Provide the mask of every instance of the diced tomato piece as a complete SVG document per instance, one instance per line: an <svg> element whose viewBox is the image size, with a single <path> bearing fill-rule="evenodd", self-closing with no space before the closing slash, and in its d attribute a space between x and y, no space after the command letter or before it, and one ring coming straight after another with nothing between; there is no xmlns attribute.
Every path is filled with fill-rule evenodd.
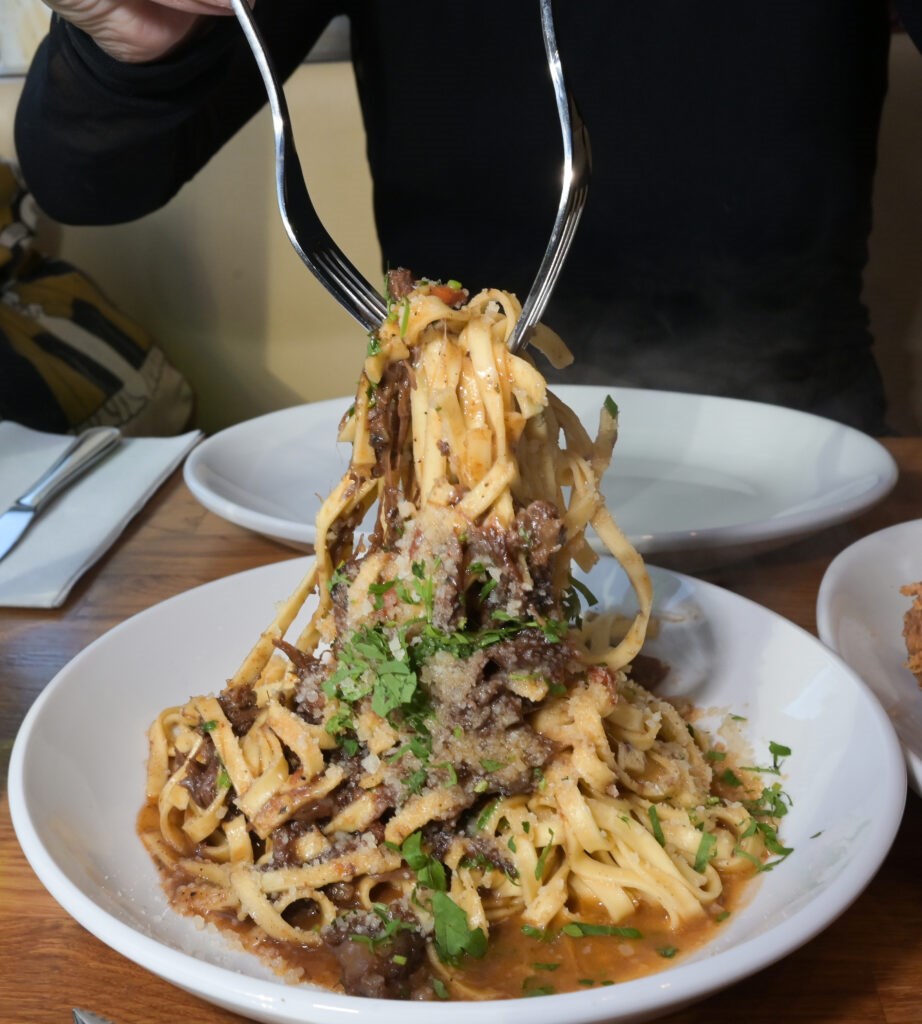
<svg viewBox="0 0 922 1024"><path fill-rule="evenodd" d="M446 304L453 307L459 305L466 299L467 293L466 289L455 288L444 284L432 284L429 288L430 293L438 298Z"/></svg>

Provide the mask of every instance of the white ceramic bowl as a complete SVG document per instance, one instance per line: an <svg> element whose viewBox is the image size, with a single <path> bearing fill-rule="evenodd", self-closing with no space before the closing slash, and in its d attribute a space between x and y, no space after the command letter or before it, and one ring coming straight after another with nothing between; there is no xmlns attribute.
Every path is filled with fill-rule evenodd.
<svg viewBox="0 0 922 1024"><path fill-rule="evenodd" d="M819 636L848 663L867 683L891 718L904 747L910 783L922 797L922 689L906 667L907 653L902 634L903 618L912 600L900 594L900 586L922 580L922 523L921 519L892 526L861 539L840 553L827 568L818 593L817 618Z"/></svg>
<svg viewBox="0 0 922 1024"><path fill-rule="evenodd" d="M134 827L143 798L147 727L161 709L196 694L219 690L271 617L275 601L288 594L306 567L304 558L230 577L180 595L125 622L87 648L54 679L31 709L16 740L10 766L9 795L14 826L25 854L47 889L76 920L111 947L158 975L214 1003L268 1024L335 1024L428 1024L435 1012L444 1024L469 1024L472 1007L463 1003L430 1004L383 1002L283 984L254 958L229 948L222 937L171 911ZM730 709L744 717L755 760L767 764L770 740L792 747L783 782L794 803L783 823L782 839L796 851L754 886L750 901L727 922L713 942L655 975L592 991L478 1004L475 1013L483 1024L547 1024L649 1020L733 983L784 956L815 935L847 908L876 872L896 833L905 797L905 765L891 724L859 678L822 644L784 619L719 588L673 573L653 570L658 610L665 614L662 631L651 649L674 666L663 692L686 696L702 707ZM629 606L622 571L608 559L591 573L589 584L606 607Z"/></svg>

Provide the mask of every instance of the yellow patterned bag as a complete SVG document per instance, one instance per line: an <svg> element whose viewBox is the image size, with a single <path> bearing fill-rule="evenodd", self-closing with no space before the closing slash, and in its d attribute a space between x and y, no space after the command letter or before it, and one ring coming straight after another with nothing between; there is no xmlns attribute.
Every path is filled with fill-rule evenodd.
<svg viewBox="0 0 922 1024"><path fill-rule="evenodd" d="M192 415L193 397L189 385L168 361L144 328L122 312L89 277L71 264L45 256L33 246L34 216L29 194L11 164L0 163L0 419L9 419L37 429L59 432L77 431L98 424L117 425L128 435L166 436L185 430Z"/></svg>

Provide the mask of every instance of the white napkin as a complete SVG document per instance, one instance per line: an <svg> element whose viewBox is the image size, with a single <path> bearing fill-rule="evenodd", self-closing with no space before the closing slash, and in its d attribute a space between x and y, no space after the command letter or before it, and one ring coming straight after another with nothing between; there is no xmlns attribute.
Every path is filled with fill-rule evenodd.
<svg viewBox="0 0 922 1024"><path fill-rule="evenodd" d="M53 608L62 604L75 582L108 549L124 528L203 435L194 431L171 438L129 438L58 496L34 520L13 550L0 561L0 606ZM4 511L48 469L72 441L73 436L43 433L4 420L0 424L0 514Z"/></svg>

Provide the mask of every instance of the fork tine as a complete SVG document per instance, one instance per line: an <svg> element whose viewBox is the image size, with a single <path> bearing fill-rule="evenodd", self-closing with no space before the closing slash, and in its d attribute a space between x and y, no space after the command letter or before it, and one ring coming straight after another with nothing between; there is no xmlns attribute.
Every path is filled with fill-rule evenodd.
<svg viewBox="0 0 922 1024"><path fill-rule="evenodd" d="M323 225L310 198L295 144L283 88L278 79L247 0L232 0L233 9L255 59L269 97L275 140L276 179L277 198L282 221L291 243L304 263L342 306L367 330L375 331L384 319L387 308L384 299L369 283L336 244Z"/></svg>
<svg viewBox="0 0 922 1024"><path fill-rule="evenodd" d="M563 184L557 212L548 245L518 321L508 341L508 347L513 353L522 348L547 305L573 240L588 194L588 179L591 172L591 153L588 130L580 115L574 99L565 85L553 20L552 0L539 0L539 4L544 42L558 110L564 151Z"/></svg>

